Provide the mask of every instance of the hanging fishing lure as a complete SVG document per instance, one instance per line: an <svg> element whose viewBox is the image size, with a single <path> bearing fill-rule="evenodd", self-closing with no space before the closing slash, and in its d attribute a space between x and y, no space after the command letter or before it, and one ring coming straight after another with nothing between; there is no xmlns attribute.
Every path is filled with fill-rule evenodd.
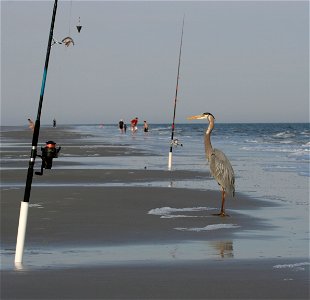
<svg viewBox="0 0 310 300"><path fill-rule="evenodd" d="M65 37L61 42L62 43L67 47L69 47L71 44L74 45L74 42L72 38L68 36L69 37Z"/></svg>
<svg viewBox="0 0 310 300"><path fill-rule="evenodd" d="M78 31L79 34L82 28L82 26L80 24L80 18L79 16L78 25L76 27Z"/></svg>
<svg viewBox="0 0 310 300"><path fill-rule="evenodd" d="M74 40L72 38L68 36L68 37L63 38L61 42L57 40L53 37L52 40L51 47L56 44L61 44L59 45L63 44L67 47L69 47L71 44L74 45Z"/></svg>

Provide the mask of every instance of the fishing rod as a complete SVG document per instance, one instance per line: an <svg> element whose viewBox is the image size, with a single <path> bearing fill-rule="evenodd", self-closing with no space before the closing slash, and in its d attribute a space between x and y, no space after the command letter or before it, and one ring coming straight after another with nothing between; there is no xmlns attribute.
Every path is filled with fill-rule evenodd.
<svg viewBox="0 0 310 300"><path fill-rule="evenodd" d="M168 170L171 170L172 164L172 152L173 146L179 145L178 140L174 140L175 122L176 112L177 98L178 94L179 78L180 67L181 59L182 48L183 38L183 33L185 16L183 16L182 29L180 45L179 54L178 66L177 75L176 89L175 93L174 104L173 118L171 130L171 138L170 149L168 159Z"/></svg>
<svg viewBox="0 0 310 300"><path fill-rule="evenodd" d="M25 189L23 201L21 203L18 230L16 248L15 259L15 263L22 263L27 222L29 202L32 182L34 169L35 159L37 155L37 147L39 135L40 127L40 120L44 94L47 74L48 66L49 62L50 52L53 40L53 34L56 15L57 9L58 0L55 0L53 10L48 43L46 56L41 87L40 97L39 102L37 116L34 128L31 152L28 169ZM43 150L42 153L43 156Z"/></svg>

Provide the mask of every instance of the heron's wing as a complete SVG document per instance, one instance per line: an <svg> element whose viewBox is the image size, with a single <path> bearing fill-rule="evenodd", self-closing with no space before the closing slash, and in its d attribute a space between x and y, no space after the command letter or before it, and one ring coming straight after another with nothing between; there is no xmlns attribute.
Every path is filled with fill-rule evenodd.
<svg viewBox="0 0 310 300"><path fill-rule="evenodd" d="M235 178L233 169L231 163L223 152L217 149L213 149L213 150L210 161L210 168L212 176L214 177L219 184L220 185L225 189L225 191L234 193L235 188L234 187Z"/></svg>

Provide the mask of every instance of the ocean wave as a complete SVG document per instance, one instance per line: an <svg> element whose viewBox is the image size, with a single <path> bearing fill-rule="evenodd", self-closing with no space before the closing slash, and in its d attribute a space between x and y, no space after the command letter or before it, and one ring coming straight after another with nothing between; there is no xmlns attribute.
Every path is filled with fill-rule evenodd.
<svg viewBox="0 0 310 300"><path fill-rule="evenodd" d="M299 161L309 161L310 159L310 153L309 149L297 149L297 150L293 152L288 156L294 158Z"/></svg>
<svg viewBox="0 0 310 300"><path fill-rule="evenodd" d="M213 225L208 225L204 227L200 228L174 228L174 229L182 231L192 231L196 232L205 231L209 231L223 229L231 229L238 228L241 226L234 224L211 224Z"/></svg>
<svg viewBox="0 0 310 300"><path fill-rule="evenodd" d="M305 135L309 136L310 135L310 131L308 130L307 130L300 132L301 135Z"/></svg>
<svg viewBox="0 0 310 300"><path fill-rule="evenodd" d="M255 144L259 142L256 140L250 140L246 139L245 142L248 143L255 143Z"/></svg>
<svg viewBox="0 0 310 300"><path fill-rule="evenodd" d="M289 170L295 170L296 168L295 166L279 165L271 165L264 167L265 170L269 170L271 169L274 170L272 169L276 170L278 169L282 170L280 169Z"/></svg>
<svg viewBox="0 0 310 300"><path fill-rule="evenodd" d="M280 138L286 138L295 137L296 135L296 134L289 131L283 131L285 132L280 132L273 135L273 137Z"/></svg>
<svg viewBox="0 0 310 300"><path fill-rule="evenodd" d="M171 129L171 126L164 126L162 127L152 127L152 131L156 132L157 131L169 131L170 133Z"/></svg>
<svg viewBox="0 0 310 300"><path fill-rule="evenodd" d="M309 145L302 145L301 148L292 147L288 147L290 143L283 143L282 146L273 146L263 145L244 146L240 148L240 150L247 151L269 152L272 152L287 153L289 157L296 157L294 158L300 157L300 158L308 160L310 151L309 149ZM287 147L283 146L287 144Z"/></svg>
<svg viewBox="0 0 310 300"><path fill-rule="evenodd" d="M279 142L281 144L292 144L295 142L292 140L284 140Z"/></svg>
<svg viewBox="0 0 310 300"><path fill-rule="evenodd" d="M240 148L240 150L249 151L253 151L270 152L286 152L290 153L291 152L295 152L301 149L295 149L279 147L275 147L261 146L244 146Z"/></svg>

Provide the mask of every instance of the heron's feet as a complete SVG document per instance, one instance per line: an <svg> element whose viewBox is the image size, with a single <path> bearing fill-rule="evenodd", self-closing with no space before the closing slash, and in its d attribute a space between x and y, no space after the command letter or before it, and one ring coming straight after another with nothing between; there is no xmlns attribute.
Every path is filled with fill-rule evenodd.
<svg viewBox="0 0 310 300"><path fill-rule="evenodd" d="M221 213L213 214L215 216L225 217L229 217L230 216L223 211L219 212Z"/></svg>

